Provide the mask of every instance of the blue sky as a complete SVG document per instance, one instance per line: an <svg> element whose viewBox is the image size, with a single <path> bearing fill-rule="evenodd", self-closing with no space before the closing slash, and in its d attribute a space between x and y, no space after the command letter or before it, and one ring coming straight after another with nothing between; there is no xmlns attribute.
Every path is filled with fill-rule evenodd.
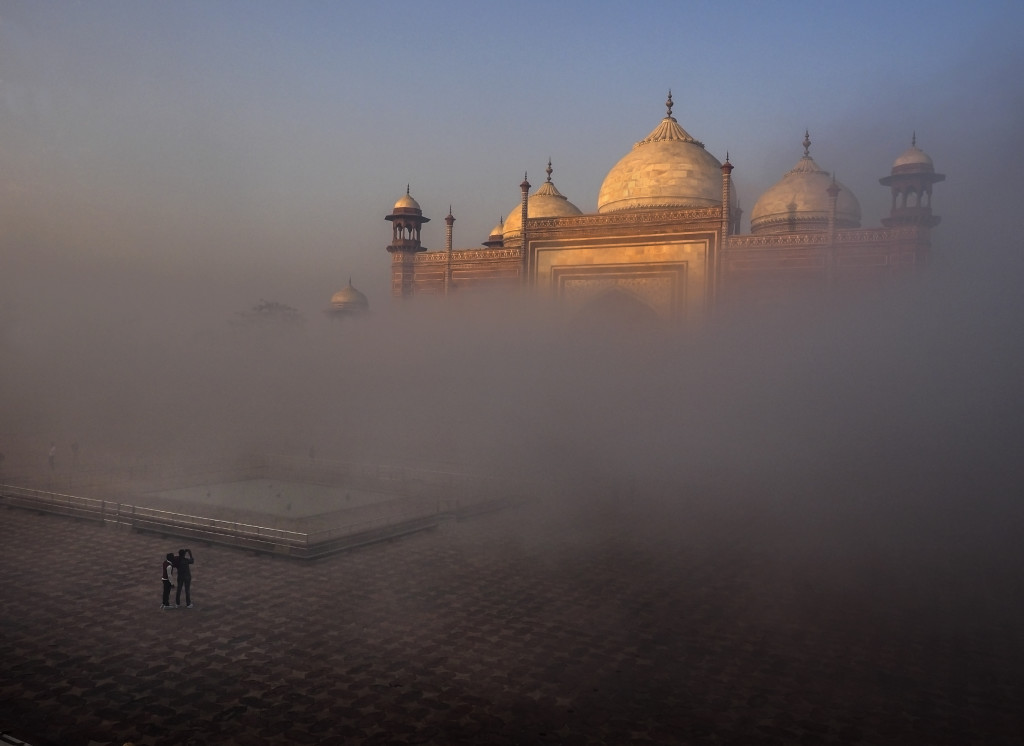
<svg viewBox="0 0 1024 746"><path fill-rule="evenodd" d="M876 225L889 203L878 181L917 131L918 142L950 178L936 188L935 204L952 236L970 198L993 182L981 165L1008 157L1020 136L1023 57L1017 36L1024 14L1019 3L551 3L135 2L104 0L78 3L7 0L0 7L0 256L32 279L115 266L221 292L225 307L266 296L314 312L350 277L378 303L387 302L389 225L382 219L407 185L432 220L423 238L430 248L442 248L444 214L453 206L456 246L475 247L516 203L523 171L539 186L549 156L558 188L585 212L594 211L601 180L614 163L659 122L671 87L678 121L720 160L729 152L746 215L759 195L799 159L804 128L811 130L812 155L858 195L867 225Z"/></svg>

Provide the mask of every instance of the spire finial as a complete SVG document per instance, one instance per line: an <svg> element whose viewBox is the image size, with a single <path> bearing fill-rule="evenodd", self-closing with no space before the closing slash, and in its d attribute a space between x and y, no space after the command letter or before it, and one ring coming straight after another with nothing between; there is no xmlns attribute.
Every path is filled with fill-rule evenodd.
<svg viewBox="0 0 1024 746"><path fill-rule="evenodd" d="M912 147L916 147L916 130L914 130L912 136Z"/></svg>
<svg viewBox="0 0 1024 746"><path fill-rule="evenodd" d="M411 185L407 184L407 195L410 195L410 186Z"/></svg>
<svg viewBox="0 0 1024 746"><path fill-rule="evenodd" d="M553 172L552 164L550 156L549 157L546 170L547 176L547 182L551 182L551 175Z"/></svg>
<svg viewBox="0 0 1024 746"><path fill-rule="evenodd" d="M667 98L666 102L667 112L666 117L671 119L672 115L673 101L672 96L671 89L669 89Z"/></svg>
<svg viewBox="0 0 1024 746"><path fill-rule="evenodd" d="M811 143L809 135L809 130L805 130L805 136L803 141L804 153L804 157L809 157L809 150Z"/></svg>
<svg viewBox="0 0 1024 746"><path fill-rule="evenodd" d="M729 154L728 150L726 154L726 160L725 158L726 163L729 163L730 161Z"/></svg>
<svg viewBox="0 0 1024 746"><path fill-rule="evenodd" d="M352 285L351 275L350 277L349 275L348 284L350 288Z"/></svg>

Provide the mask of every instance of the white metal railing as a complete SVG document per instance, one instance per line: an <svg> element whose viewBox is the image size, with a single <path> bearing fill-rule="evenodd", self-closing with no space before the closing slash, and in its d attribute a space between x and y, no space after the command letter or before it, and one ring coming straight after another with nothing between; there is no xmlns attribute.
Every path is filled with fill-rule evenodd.
<svg viewBox="0 0 1024 746"><path fill-rule="evenodd" d="M294 531L248 523L188 514L119 502L59 493L16 485L0 484L0 502L9 506L96 520L108 524L122 524L138 530L152 530L220 543L278 552L285 551L299 557L317 557L328 543L379 531L417 528L435 524L441 515L440 503L433 510L424 500L416 507L377 517L330 527L313 532Z"/></svg>
<svg viewBox="0 0 1024 746"><path fill-rule="evenodd" d="M196 532L251 539L293 546L305 546L308 542L305 533L239 522L193 515L99 499L51 492L32 488L4 484L0 486L0 497L8 505L91 518L107 523L120 523L142 528L149 524L166 529L185 529Z"/></svg>
<svg viewBox="0 0 1024 746"><path fill-rule="evenodd" d="M326 545L337 545L350 537L393 531L392 535L434 524L444 516L459 513L460 505L489 504L497 495L508 494L502 479L462 471L334 461L273 454L241 457L228 463L221 461L136 465L132 467L81 472L66 481L68 492L55 491L52 477L46 488L0 483L0 504L126 525L136 529L166 532L222 543L310 557L322 554ZM380 515L353 521L348 510L339 510L316 517L318 523L325 521L330 525L311 531L292 530L142 506L128 502L71 494L70 489L81 490L104 496L123 494L130 498L126 485L200 480L215 475L249 476L272 471L293 473L301 478L318 477L328 480L372 484L375 490L400 496Z"/></svg>

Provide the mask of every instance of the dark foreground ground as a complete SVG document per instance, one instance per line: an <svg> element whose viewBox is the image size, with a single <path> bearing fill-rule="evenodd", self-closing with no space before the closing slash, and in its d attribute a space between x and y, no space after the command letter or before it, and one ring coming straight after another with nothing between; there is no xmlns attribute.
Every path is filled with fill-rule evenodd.
<svg viewBox="0 0 1024 746"><path fill-rule="evenodd" d="M948 556L925 541L868 533L849 516L801 518L739 510L662 509L608 502L579 509L552 510L530 505L308 564L217 547L195 546L194 610L158 611L160 561L179 542L60 518L0 508L0 729L37 745L345 743L522 744L734 743L739 744L992 744L1024 742L1024 680L1019 575L1010 587L964 553Z"/></svg>

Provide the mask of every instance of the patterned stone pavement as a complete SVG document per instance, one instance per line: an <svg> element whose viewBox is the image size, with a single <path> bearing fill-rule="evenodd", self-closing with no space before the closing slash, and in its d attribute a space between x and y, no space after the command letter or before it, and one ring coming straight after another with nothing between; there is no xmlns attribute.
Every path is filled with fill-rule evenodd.
<svg viewBox="0 0 1024 746"><path fill-rule="evenodd" d="M309 563L195 544L194 610L158 611L160 561L180 542L53 516L0 508L0 729L35 745L140 744L687 744L991 744L1024 742L1024 670L1019 601L996 603L967 580L933 593L925 563L900 575L840 548L824 554L815 543L800 545L770 517L737 510L632 509L608 501L582 508L527 505Z"/></svg>

